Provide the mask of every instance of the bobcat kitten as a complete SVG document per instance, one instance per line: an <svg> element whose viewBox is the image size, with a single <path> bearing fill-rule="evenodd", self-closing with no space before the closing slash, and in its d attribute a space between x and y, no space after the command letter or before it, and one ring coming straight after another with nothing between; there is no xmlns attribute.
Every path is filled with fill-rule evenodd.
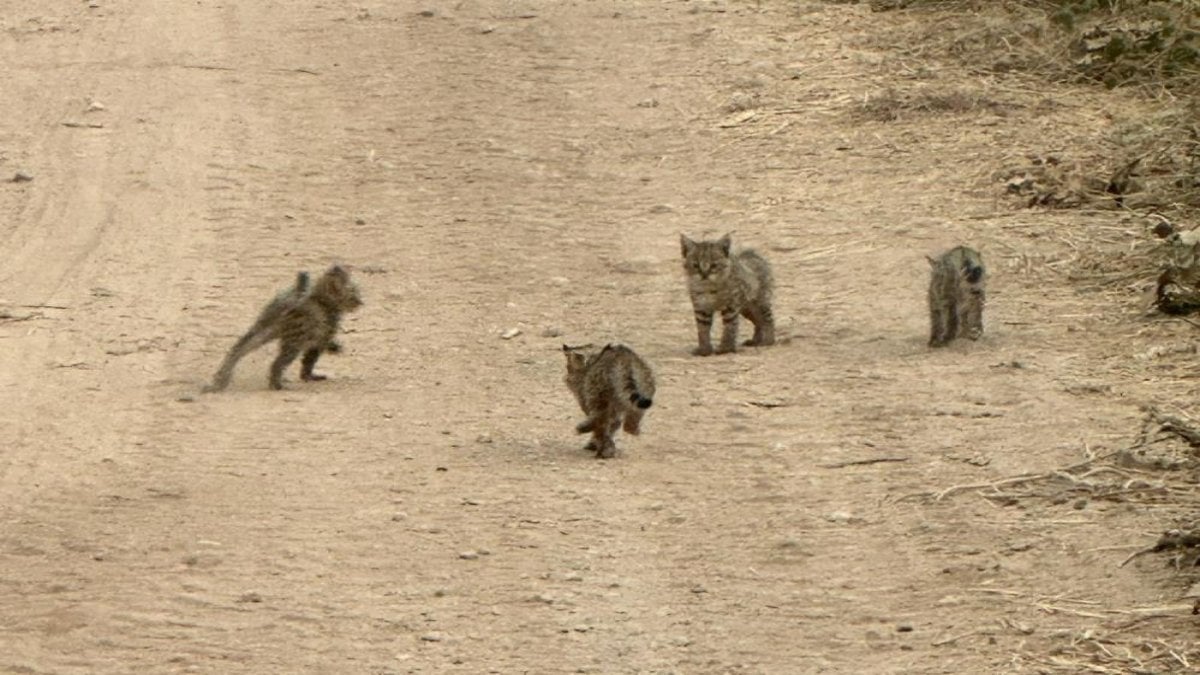
<svg viewBox="0 0 1200 675"><path fill-rule="evenodd" d="M228 353L206 392L221 391L227 387L238 362L245 356L268 342L279 340L280 350L270 369L270 385L273 390L282 389L282 373L291 362L301 355L301 379L308 381L323 380L324 376L314 374L313 369L321 353L340 351L340 346L334 339L343 313L355 310L362 304L357 286L351 282L346 269L335 265L325 272L309 289L308 273L301 272L294 287L281 293L265 307L250 330L238 340Z"/></svg>
<svg viewBox="0 0 1200 675"><path fill-rule="evenodd" d="M963 333L968 339L977 340L983 333L982 315L985 298L985 270L980 253L966 246L957 246L937 258L927 257L932 269L928 297L931 319L931 334L929 345L933 347L943 346Z"/></svg>
<svg viewBox="0 0 1200 675"><path fill-rule="evenodd" d="M722 338L716 350L717 354L735 351L739 316L744 316L754 324L754 336L743 344L750 346L765 346L775 343L774 320L771 305L773 282L770 267L766 260L754 251L747 249L731 255L731 238L728 234L716 241L694 241L681 234L681 244L690 295L694 310L699 344L693 353L700 356L707 356L714 353L710 336L714 312L720 311L723 323Z"/></svg>
<svg viewBox="0 0 1200 675"><path fill-rule="evenodd" d="M647 409L651 407L655 390L654 378L649 365L631 349L621 344L609 344L599 350L592 349L590 345L578 347L562 346L567 360L566 382L587 417L575 427L578 433L592 433L592 438L584 448L595 452L598 458L612 458L616 453L614 435L621 426L630 434L637 435L640 430L640 423Z"/></svg>

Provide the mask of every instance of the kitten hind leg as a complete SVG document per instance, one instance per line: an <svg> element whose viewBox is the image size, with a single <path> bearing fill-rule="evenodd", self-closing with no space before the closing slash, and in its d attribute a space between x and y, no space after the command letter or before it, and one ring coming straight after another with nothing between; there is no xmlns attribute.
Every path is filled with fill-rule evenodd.
<svg viewBox="0 0 1200 675"><path fill-rule="evenodd" d="M614 439L611 435L604 435L603 438L598 440L597 446L596 457L603 459L608 459L616 456L617 450Z"/></svg>
<svg viewBox="0 0 1200 675"><path fill-rule="evenodd" d="M626 413L623 424L624 431L632 435L638 435L640 432L640 423L645 413L644 409L633 409Z"/></svg>
<svg viewBox="0 0 1200 675"><path fill-rule="evenodd" d="M272 339L273 335L268 331L256 332L252 330L241 337L230 350L227 354L213 379L212 383L202 389L206 393L212 393L221 391L227 388L232 378L233 371L242 358Z"/></svg>
<svg viewBox="0 0 1200 675"><path fill-rule="evenodd" d="M288 344L281 344L280 352L270 367L270 379L269 377L270 388L274 390L281 390L283 387L282 380L285 369L300 355L302 350L299 346Z"/></svg>
<svg viewBox="0 0 1200 675"><path fill-rule="evenodd" d="M744 346L768 346L775 343L775 329L772 311L769 305L752 305L743 310L742 315L754 324L754 334L752 338L744 342Z"/></svg>
<svg viewBox="0 0 1200 675"><path fill-rule="evenodd" d="M984 296L982 292L974 292L968 300L962 321L966 338L973 340L977 340L983 335L983 328L982 317L984 301Z"/></svg>
<svg viewBox="0 0 1200 675"><path fill-rule="evenodd" d="M595 452L598 457L603 457L606 449L612 445L611 432L612 425L611 421L601 416L595 416L588 419L584 423L590 423L589 429L592 434L591 440L585 445L585 449Z"/></svg>
<svg viewBox="0 0 1200 675"><path fill-rule="evenodd" d="M931 336L929 342L930 347L938 347L943 346L950 340L949 327L949 313L942 307L931 307Z"/></svg>

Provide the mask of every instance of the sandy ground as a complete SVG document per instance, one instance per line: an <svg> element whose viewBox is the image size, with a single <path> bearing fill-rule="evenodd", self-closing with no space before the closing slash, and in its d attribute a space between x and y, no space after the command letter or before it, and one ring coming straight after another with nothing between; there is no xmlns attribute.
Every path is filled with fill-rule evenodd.
<svg viewBox="0 0 1200 675"><path fill-rule="evenodd" d="M1132 302L1072 286L1036 264L1068 249L1056 231L1112 226L1115 213L1014 211L989 175L1008 158L1043 150L1048 136L1085 142L1112 121L1102 110L1137 103L1092 89L994 90L1009 108L876 122L854 115L864 97L918 76L932 86L978 81L952 67L902 62L870 37L900 19L859 6L793 2L507 1L215 2L0 0L0 179L26 170L33 181L1 184L0 348L0 673L891 673L1066 672L1095 634L1111 636L1102 648L1134 651L1160 639L1182 655L1153 662L1153 672L1182 671L1197 655L1186 587L1160 557L1117 566L1162 529L1171 504L1035 500L1006 505L965 491L936 502L919 494L1073 463L1133 439L1145 400L1195 398L1189 371L1129 358L1157 344L1190 340L1187 325L1145 322ZM353 266L368 304L346 321L345 354L322 360L330 381L266 390L267 349L244 361L229 392L201 397L197 392L260 306L299 269L319 270L336 260ZM776 269L780 346L707 359L691 357L695 329L678 259L678 236L726 233L768 255ZM639 438L621 437L621 457L601 462L582 450L577 407L562 383L560 344L612 340L631 344L656 367L660 391ZM992 269L986 338L935 352L926 348L925 255L965 241L980 248Z"/></svg>

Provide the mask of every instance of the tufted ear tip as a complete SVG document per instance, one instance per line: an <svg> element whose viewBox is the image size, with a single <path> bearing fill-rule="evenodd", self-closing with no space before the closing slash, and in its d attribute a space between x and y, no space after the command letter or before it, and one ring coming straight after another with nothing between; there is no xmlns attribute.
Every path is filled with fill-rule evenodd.
<svg viewBox="0 0 1200 675"><path fill-rule="evenodd" d="M680 232L681 255L686 258L694 247L695 242Z"/></svg>
<svg viewBox="0 0 1200 675"><path fill-rule="evenodd" d="M718 242L721 248L726 255L729 255L731 248L731 234L727 233L718 240Z"/></svg>

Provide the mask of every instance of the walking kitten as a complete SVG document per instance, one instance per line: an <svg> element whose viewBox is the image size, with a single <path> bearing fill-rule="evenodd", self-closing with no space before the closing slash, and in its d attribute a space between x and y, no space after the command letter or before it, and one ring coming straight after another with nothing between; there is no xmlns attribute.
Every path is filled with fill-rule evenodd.
<svg viewBox="0 0 1200 675"><path fill-rule="evenodd" d="M720 312L723 323L722 337L715 353L735 352L739 316L744 316L754 324L754 336L743 344L750 346L766 346L775 343L775 328L771 306L773 283L770 267L766 260L753 250L745 249L731 255L731 238L728 234L715 241L694 241L681 234L681 244L688 287L694 309L699 345L692 353L705 357L714 353L710 336L714 312Z"/></svg>
<svg viewBox="0 0 1200 675"><path fill-rule="evenodd" d="M358 290L343 267L334 265L310 286L307 273L301 271L293 288L279 294L262 311L252 327L229 351L206 392L218 392L227 387L238 362L248 354L271 341L280 340L280 350L270 369L269 383L272 389L282 389L282 372L301 354L301 379L307 381L324 380L324 376L313 373L313 369L322 352L340 352L340 345L334 340L343 313L356 310L362 303Z"/></svg>
<svg viewBox="0 0 1200 675"><path fill-rule="evenodd" d="M639 434L641 421L647 409L651 407L655 390L653 373L647 363L630 348L619 344L609 344L597 351L589 346L573 347L562 345L567 361L567 371L564 379L587 418L575 426L578 433L592 433L592 438L584 448L595 452L598 458L612 458L616 453L614 435L620 427L633 436Z"/></svg>
<svg viewBox="0 0 1200 675"><path fill-rule="evenodd" d="M942 347L961 334L972 340L977 340L983 333L982 314L984 305L986 280L983 262L979 253L973 249L965 246L957 246L937 258L927 257L932 268L928 297L931 319L931 335L929 343L931 347Z"/></svg>

